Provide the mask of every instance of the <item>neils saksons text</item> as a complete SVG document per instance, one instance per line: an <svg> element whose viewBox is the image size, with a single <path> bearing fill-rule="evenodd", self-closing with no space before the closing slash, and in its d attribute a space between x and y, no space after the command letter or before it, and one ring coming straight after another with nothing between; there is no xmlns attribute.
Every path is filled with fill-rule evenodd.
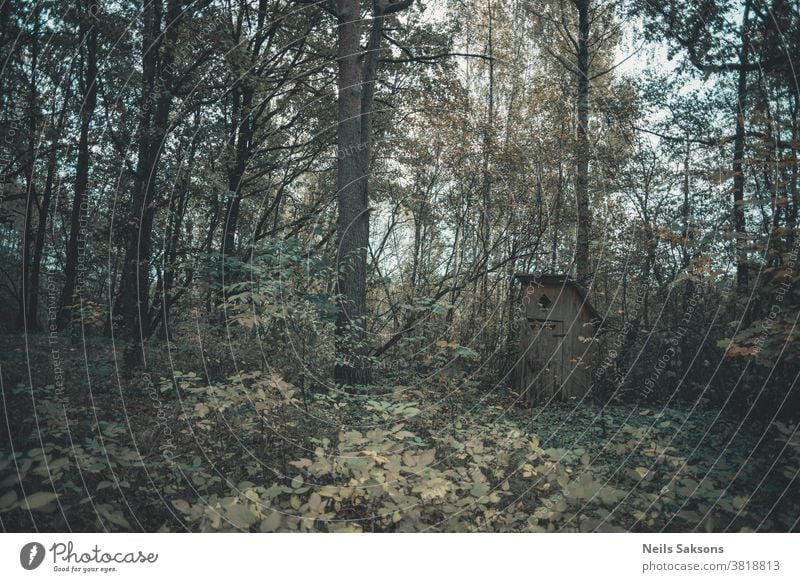
<svg viewBox="0 0 800 582"><path fill-rule="evenodd" d="M643 544L643 553L659 553L663 554L668 553L711 553L720 554L724 553L724 547L720 546L699 546L692 544L677 544L674 546L666 544Z"/></svg>

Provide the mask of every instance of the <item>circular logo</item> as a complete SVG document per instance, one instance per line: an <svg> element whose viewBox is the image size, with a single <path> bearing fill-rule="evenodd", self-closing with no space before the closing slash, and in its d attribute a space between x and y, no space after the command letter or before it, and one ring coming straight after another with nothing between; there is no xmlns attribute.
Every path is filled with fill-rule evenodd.
<svg viewBox="0 0 800 582"><path fill-rule="evenodd" d="M45 549L42 544L35 542L30 542L23 546L20 552L20 562L23 568L27 570L33 570L40 566L45 557Z"/></svg>

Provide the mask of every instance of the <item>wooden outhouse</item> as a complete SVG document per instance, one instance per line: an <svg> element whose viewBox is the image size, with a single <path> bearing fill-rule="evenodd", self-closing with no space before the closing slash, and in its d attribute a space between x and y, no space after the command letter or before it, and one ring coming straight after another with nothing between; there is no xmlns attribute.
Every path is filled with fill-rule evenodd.
<svg viewBox="0 0 800 582"><path fill-rule="evenodd" d="M515 368L516 385L519 393L527 404L545 402L553 399L582 398L591 387L593 378L592 372L597 358L597 337L600 331L601 319L588 300L586 290L572 279L563 275L536 275L518 274L514 277L521 282L521 304L518 310L519 350Z"/></svg>

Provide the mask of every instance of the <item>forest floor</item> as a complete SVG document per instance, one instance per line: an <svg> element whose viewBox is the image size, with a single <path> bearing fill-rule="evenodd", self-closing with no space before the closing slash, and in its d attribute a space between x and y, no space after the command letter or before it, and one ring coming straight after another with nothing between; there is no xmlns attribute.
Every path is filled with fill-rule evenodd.
<svg viewBox="0 0 800 582"><path fill-rule="evenodd" d="M202 369L129 378L116 375L110 343L97 339L88 347L57 344L65 383L54 384L53 349L45 336L16 336L0 337L3 418L9 426L0 444L0 522L4 531L219 531L799 531L798 443L791 428L778 423L765 427L752 420L683 404L673 406L614 404L602 409L592 404L561 402L533 408L516 407L507 391L470 382L450 387L423 382L390 385L370 396L304 390L259 369L243 370L209 383Z"/></svg>

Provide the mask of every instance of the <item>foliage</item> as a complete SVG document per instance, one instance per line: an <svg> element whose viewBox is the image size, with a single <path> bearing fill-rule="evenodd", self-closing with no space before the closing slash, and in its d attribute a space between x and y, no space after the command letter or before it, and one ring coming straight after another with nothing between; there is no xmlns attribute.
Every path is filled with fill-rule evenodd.
<svg viewBox="0 0 800 582"><path fill-rule="evenodd" d="M81 406L69 406L70 432L55 429L64 423L52 386L38 391L35 409L51 432L42 434L44 445L2 453L0 515L6 525L33 519L41 528L74 530L249 531L465 531L698 531L785 530L795 527L798 450L795 428L778 423L774 448L780 461L772 470L750 456L756 438L732 422L704 410L607 408L601 418L599 409L566 404L533 410L510 409L504 400L488 399L481 408L465 408L453 400L441 401L431 391L401 387L366 400L352 395L315 396L304 403L299 390L276 375L253 370L210 385L191 372L161 381L159 393L173 429L168 435L159 423L141 425L91 418ZM165 454L164 442L174 438L175 453ZM445 426L438 422L446 413L453 419ZM354 418L360 424L340 424Z"/></svg>

